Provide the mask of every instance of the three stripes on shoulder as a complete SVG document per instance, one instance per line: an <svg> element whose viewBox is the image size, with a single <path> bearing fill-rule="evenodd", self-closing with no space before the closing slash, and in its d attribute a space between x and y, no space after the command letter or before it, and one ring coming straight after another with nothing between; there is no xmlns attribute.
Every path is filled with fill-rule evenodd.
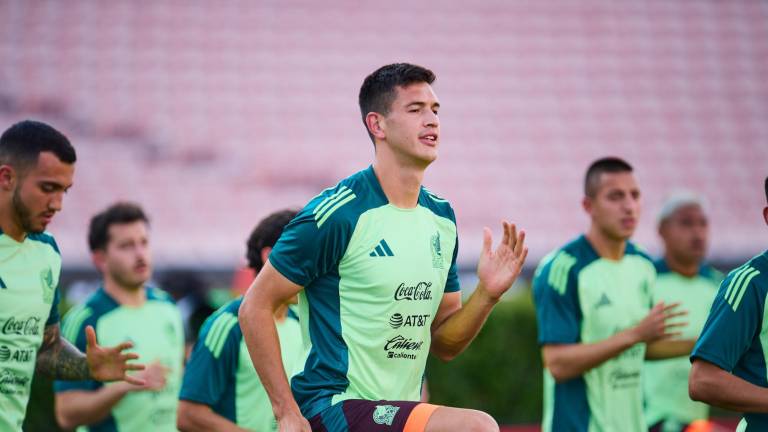
<svg viewBox="0 0 768 432"><path fill-rule="evenodd" d="M748 286L753 278L760 274L760 271L748 265L745 265L733 271L733 276L728 286L724 296L725 300L730 304L734 312L736 311L740 304Z"/></svg>
<svg viewBox="0 0 768 432"><path fill-rule="evenodd" d="M327 221L329 217L341 207L356 198L356 196L350 188L341 185L338 191L322 200L313 211L314 216L318 229Z"/></svg>
<svg viewBox="0 0 768 432"><path fill-rule="evenodd" d="M204 341L204 344L215 358L219 358L223 349L226 340L232 328L238 324L238 318L233 314L228 312L224 312L215 319Z"/></svg>

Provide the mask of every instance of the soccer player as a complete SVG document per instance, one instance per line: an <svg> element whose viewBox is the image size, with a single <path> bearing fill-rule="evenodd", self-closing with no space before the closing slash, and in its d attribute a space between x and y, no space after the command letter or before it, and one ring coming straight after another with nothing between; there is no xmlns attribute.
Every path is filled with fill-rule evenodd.
<svg viewBox="0 0 768 432"><path fill-rule="evenodd" d="M689 324L680 330L684 339L696 340L703 327L723 275L713 267L703 264L707 249L709 232L708 221L701 198L688 192L674 195L663 204L658 220L658 231L664 243L664 257L655 263L657 274L656 283L652 290L653 302L678 303L689 312L684 319ZM706 404L692 401L688 395L687 386L691 365L686 357L646 362L643 377L646 421L652 432L682 432L694 421L708 419L709 408Z"/></svg>
<svg viewBox="0 0 768 432"><path fill-rule="evenodd" d="M242 296L221 307L204 324L187 365L181 390L178 414L178 428L183 431L240 431L244 430L265 431L274 430L276 424L269 399L251 362L237 318ZM283 210L269 215L256 226L247 242L247 254L248 264L256 273L260 271L287 223L297 215L295 210ZM295 303L295 299L280 306L275 312L274 319L279 338L282 363L286 370L292 370L302 353L301 332L297 316L289 307L289 303Z"/></svg>
<svg viewBox="0 0 768 432"><path fill-rule="evenodd" d="M347 431L498 431L498 424L488 415L478 411L419 403L422 378L428 351L447 361L462 352L477 334L495 304L516 278L527 254L522 233L513 225L503 221L503 241L493 251L490 229L485 230L478 270L479 284L463 308L456 269L457 235L454 213L447 201L421 187L426 168L436 159L440 140L439 102L431 86L435 74L419 66L401 63L383 66L364 79L359 95L360 110L375 151L373 165L347 178L314 198L286 228L241 304L240 322L251 356L272 403L280 431ZM279 344L272 316L275 309L297 293L306 355L289 384L280 360Z"/></svg>
<svg viewBox="0 0 768 432"><path fill-rule="evenodd" d="M639 189L630 164L618 158L603 158L592 163L585 176L583 207L592 220L588 232L543 258L534 276L533 291L544 364L544 431L647 431L643 415L641 376L644 358L664 358L688 354L692 346L692 341L664 341L678 334L673 331L680 323L671 324L666 321L683 313L675 311L676 305L652 304L651 291L656 275L652 260L628 240L634 232L641 210Z"/></svg>
<svg viewBox="0 0 768 432"><path fill-rule="evenodd" d="M89 227L88 241L93 261L103 278L102 286L83 303L69 311L63 321L63 335L80 349L86 345L82 329L88 326L96 327L103 339L112 341L129 340L134 343L136 352L150 363L139 376L144 382L143 386L122 382L105 385L93 380L71 381L56 381L55 386L55 404L56 418L63 428L68 429L83 425L94 431L176 431L176 413L184 356L184 335L180 312L167 294L157 289L146 286L152 271L147 218L140 206L130 203L117 203L92 217Z"/></svg>
<svg viewBox="0 0 768 432"><path fill-rule="evenodd" d="M137 355L122 353L132 345L125 342L109 349L98 345L92 328L86 329L85 355L60 337L58 306L59 298L58 284L61 266L60 252L54 238L44 230L56 213L61 210L65 192L72 186L76 157L75 150L65 136L47 124L28 120L14 124L0 136L0 431L21 430L28 400L33 374L40 373L59 379L73 380L94 379L103 381L123 379L139 384L143 381L125 375L126 370L138 370L144 366L126 363Z"/></svg>
<svg viewBox="0 0 768 432"><path fill-rule="evenodd" d="M689 392L692 399L728 409L745 413L737 431L768 431L768 350L768 320L765 315L768 311L765 305L768 298L768 250L731 272L721 284L700 337L691 356L693 364L689 381ZM763 210L764 221L768 224L768 205ZM763 187L768 201L768 177Z"/></svg>

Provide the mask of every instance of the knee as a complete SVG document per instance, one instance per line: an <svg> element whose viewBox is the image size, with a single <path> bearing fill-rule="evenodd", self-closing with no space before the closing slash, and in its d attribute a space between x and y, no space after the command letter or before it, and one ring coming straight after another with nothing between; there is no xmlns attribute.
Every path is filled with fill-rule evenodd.
<svg viewBox="0 0 768 432"><path fill-rule="evenodd" d="M499 427L495 419L485 412L473 410L467 420L468 420L467 431L472 432L499 432Z"/></svg>

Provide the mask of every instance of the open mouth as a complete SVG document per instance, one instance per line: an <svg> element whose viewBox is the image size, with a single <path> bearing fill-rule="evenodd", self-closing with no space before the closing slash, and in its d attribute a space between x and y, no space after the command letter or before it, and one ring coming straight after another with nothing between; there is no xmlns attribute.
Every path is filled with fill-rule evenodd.
<svg viewBox="0 0 768 432"><path fill-rule="evenodd" d="M425 134L420 136L419 138L420 140L428 145L434 145L438 142L438 138L437 134L433 133L428 133L430 134Z"/></svg>

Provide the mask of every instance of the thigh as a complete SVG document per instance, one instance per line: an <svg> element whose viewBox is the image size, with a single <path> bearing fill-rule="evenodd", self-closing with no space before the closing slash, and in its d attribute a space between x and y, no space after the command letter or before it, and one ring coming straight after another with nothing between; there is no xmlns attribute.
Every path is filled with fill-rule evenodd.
<svg viewBox="0 0 768 432"><path fill-rule="evenodd" d="M425 428L417 432L451 432L455 431L470 432L499 432L499 427L496 421L489 415L481 411L468 409L439 406L430 416Z"/></svg>
<svg viewBox="0 0 768 432"><path fill-rule="evenodd" d="M343 431L356 432L423 432L431 414L438 406L412 401L373 401L353 399L344 401L330 407L309 421L314 432L339 432Z"/></svg>

